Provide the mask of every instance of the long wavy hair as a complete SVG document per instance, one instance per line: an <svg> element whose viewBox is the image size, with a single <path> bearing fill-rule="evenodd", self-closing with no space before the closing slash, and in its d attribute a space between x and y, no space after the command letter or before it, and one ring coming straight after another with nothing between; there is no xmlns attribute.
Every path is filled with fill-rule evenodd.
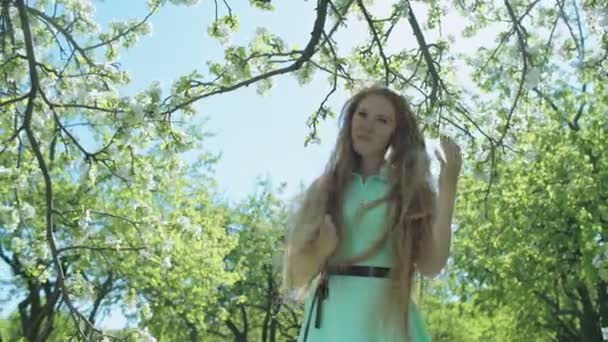
<svg viewBox="0 0 608 342"><path fill-rule="evenodd" d="M364 89L357 93L344 105L341 115L340 131L335 148L325 170L325 175L328 180L327 193L320 195L324 208L315 208L313 197L319 198L319 194L305 193L303 211L297 214L301 221L323 212L330 213L337 228L338 246L332 255L327 256L329 264L340 267L356 264L372 256L390 243L393 258L393 262L382 305L384 322L398 328L407 337L408 330L409 307L417 261L420 255L421 241L431 235L431 227L435 214L435 195L429 182L430 162L426 151L424 139L417 122L416 117L405 98L390 89L381 87L373 87ZM343 202L345 191L352 181L352 172L358 172L361 168L361 158L355 151L352 143L351 130L352 119L361 101L369 95L381 95L393 105L396 115L396 126L385 152L385 167L391 188L384 197L367 205L359 212L358 217L366 210L381 204L387 204L389 215L382 236L360 255L348 258L336 258L344 236Z"/></svg>

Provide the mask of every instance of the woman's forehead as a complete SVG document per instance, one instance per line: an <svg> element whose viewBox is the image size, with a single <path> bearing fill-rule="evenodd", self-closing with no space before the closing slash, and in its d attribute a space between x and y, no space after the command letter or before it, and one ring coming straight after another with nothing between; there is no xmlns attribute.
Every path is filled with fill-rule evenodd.
<svg viewBox="0 0 608 342"><path fill-rule="evenodd" d="M394 106L389 99L382 95L376 94L369 94L364 97L358 104L358 109L364 109L373 112L373 114L377 114L394 115Z"/></svg>

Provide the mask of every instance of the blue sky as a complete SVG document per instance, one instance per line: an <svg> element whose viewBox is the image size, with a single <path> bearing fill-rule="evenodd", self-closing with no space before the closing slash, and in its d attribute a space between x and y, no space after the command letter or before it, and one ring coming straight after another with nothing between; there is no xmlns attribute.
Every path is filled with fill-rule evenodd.
<svg viewBox="0 0 608 342"><path fill-rule="evenodd" d="M312 84L301 88L292 76L283 76L276 79L276 87L266 96L258 96L254 86L200 101L197 105L199 115L209 119L205 128L218 134L209 140L204 148L216 152L221 152L223 156L216 169L219 186L226 194L228 198L236 200L251 192L257 176L269 175L276 183L286 181L293 190L300 181L308 182L322 170L337 131L336 121L325 122L321 128L322 145L304 148L303 143L308 131L305 120L318 106L322 98L329 89L324 76L319 75ZM128 91L137 91L154 81L160 81L163 87L169 86L174 79L194 69L205 70L207 60L222 60L223 49L219 42L207 36L207 27L214 17L212 1L195 7L167 6L152 18L152 34L141 40L137 46L120 57L123 67L130 72L134 80ZM240 30L233 39L234 43L247 44L258 26L264 26L284 37L286 41L304 46L307 42L314 17L314 1L304 2L276 2L276 13L267 13L251 9L246 2L232 1L232 10L240 16ZM125 14L143 16L145 8L140 1L123 2L119 5L117 0L104 2L98 7L97 16L101 22L118 18L126 18ZM332 103L339 105L346 97L339 92Z"/></svg>
<svg viewBox="0 0 608 342"><path fill-rule="evenodd" d="M306 120L317 107L329 88L322 74L309 85L302 88L292 76L279 77L273 90L267 96L258 96L255 87L244 88L237 91L203 100L197 104L198 115L208 118L205 128L216 133L204 148L214 152L222 152L222 157L216 168L216 177L220 190L228 199L236 201L251 193L259 176L269 176L275 183L284 182L288 183L288 192L294 192L300 182L308 183L323 169L337 132L337 122L327 121L319 128L323 143L305 148L303 144L308 131ZM134 81L128 91L137 91L154 81L160 81L164 88L180 75L187 73L194 69L205 70L207 60L222 60L223 48L219 42L207 36L207 27L214 18L213 2L205 2L197 7L167 6L152 18L152 34L141 40L135 48L123 54L121 60L125 69L131 73ZM252 38L256 28L263 26L280 35L289 43L304 46L308 40L310 29L315 18L314 7L315 1L301 2L275 2L276 12L269 13L251 9L246 1L231 1L232 10L239 15L240 29L232 39L235 44L245 44ZM141 17L146 9L141 2L130 1L128 10L124 1L107 1L98 8L97 17L101 22L125 17L124 12ZM115 311L101 323L108 328L120 327L126 323L122 315ZM347 96L343 93L337 93L332 104L339 106Z"/></svg>
<svg viewBox="0 0 608 342"><path fill-rule="evenodd" d="M253 190L256 177L268 175L277 183L285 181L288 185L288 193L295 191L299 182L309 183L321 172L328 158L337 133L337 121L332 119L322 123L320 129L321 145L302 146L308 131L306 124L307 117L315 111L330 88L325 74L317 73L312 83L302 87L289 75L275 78L275 88L266 96L257 95L254 86L200 101L197 106L199 116L209 118L206 128L218 134L208 141L205 149L216 152L222 152L223 156L216 169L219 186L230 199L238 200ZM124 68L130 72L134 80L126 91L137 91L154 81L160 81L163 87L168 87L174 79L194 69L205 70L207 60L222 60L223 49L219 42L207 36L207 28L214 18L213 2L209 1L195 7L177 6L166 6L152 18L152 33L140 41L134 48L122 54L121 61ZM281 36L289 44L298 44L301 48L307 44L315 17L315 1L272 2L277 9L271 13L252 9L246 1L229 1L233 11L239 16L240 28L232 41L237 44L246 44L252 38L256 28L262 26ZM98 4L96 16L101 24L112 20L144 16L146 9L143 1L131 1L107 0ZM339 31L335 38L341 51L349 51L361 37L368 37L365 26L351 23L348 30ZM395 34L388 47L395 49L417 44L413 38L404 39L405 35ZM343 91L337 91L329 102L338 111L349 95ZM372 9L375 14L387 13L391 2L381 2ZM462 23L454 21L453 25L457 26Z"/></svg>
<svg viewBox="0 0 608 342"><path fill-rule="evenodd" d="M301 88L291 75L277 78L275 88L265 97L257 95L255 87L245 88L202 101L197 104L198 116L209 119L204 129L217 133L215 137L209 139L203 149L215 152L221 152L223 156L216 168L216 177L220 190L228 199L237 201L253 191L257 176L269 176L275 183L288 182L288 192L293 192L301 181L307 183L322 171L337 131L337 125L334 120L323 124L319 131L324 144L304 148L303 144L308 131L305 120L318 106L323 97L329 89L324 76L316 78L312 84ZM178 77L195 69L203 71L208 60L222 60L223 49L219 42L207 36L207 27L214 17L212 1L203 4L193 7L167 5L151 18L152 28L151 34L143 38L130 50L121 53L120 62L125 70L129 71L133 81L123 92L128 93L138 92L154 81L159 81L165 90ZM241 28L232 41L238 44L246 44L253 35L256 27L264 26L281 35L289 43L304 46L307 42L314 17L314 1L292 3L276 2L276 13L267 13L249 8L248 2L234 1L230 4L234 12L239 15ZM96 17L102 26L109 21L144 17L147 8L144 1L107 0L103 2L96 2ZM101 324L109 328L122 327L126 322L119 312L114 312ZM15 310L18 299L0 308L0 316L4 316ZM10 278L7 267L3 262L0 266L0 279ZM345 94L337 93L332 104L339 105L345 98Z"/></svg>
<svg viewBox="0 0 608 342"><path fill-rule="evenodd" d="M275 79L275 88L266 96L257 96L255 87L244 88L234 92L213 97L197 103L198 117L209 118L205 128L218 134L206 142L204 148L209 151L222 153L222 158L216 168L216 177L220 190L228 199L236 201L252 192L257 176L269 176L275 183L284 182L288 184L288 194L293 194L300 182L309 183L323 170L337 133L337 122L332 120L322 123L319 129L322 144L303 147L308 130L306 121L330 88L324 74L317 74L312 83L301 88L292 76L281 76ZM213 1L205 1L201 5L190 7L168 5L151 18L152 33L142 39L131 50L121 53L120 62L134 80L123 92L128 93L138 92L154 81L159 81L165 90L177 77L196 69L204 72L207 60L222 60L223 49L219 42L207 36L207 28L214 17ZM303 1L273 1L277 11L269 13L251 9L247 1L230 1L233 10L240 18L240 29L233 39L233 43L246 44L252 37L257 27L264 26L283 37L288 44L297 44L302 48L308 40L315 16L315 0ZM108 21L143 17L146 13L145 1L108 0L95 3L97 10L95 16L103 27ZM367 34L363 25L351 25L348 30L335 36L341 51L349 51L359 37ZM396 34L390 45L394 48L413 46L415 42L411 36ZM125 319L116 311L102 323L105 327L116 328L125 325ZM349 94L338 90L329 103L338 111ZM388 2L380 2L372 13L379 14L388 9ZM458 32L462 23L454 20L452 29L444 27L446 32ZM14 309L16 301L0 310L0 315L6 315ZM0 274L4 279L7 272L1 264ZM470 49L472 45L463 44L462 49Z"/></svg>

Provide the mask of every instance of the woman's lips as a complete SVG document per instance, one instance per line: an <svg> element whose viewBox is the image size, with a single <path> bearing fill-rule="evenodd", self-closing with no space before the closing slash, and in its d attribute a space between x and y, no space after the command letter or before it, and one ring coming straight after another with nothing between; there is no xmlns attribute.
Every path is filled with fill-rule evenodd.
<svg viewBox="0 0 608 342"><path fill-rule="evenodd" d="M356 137L357 139L362 141L367 142L371 141L371 137L367 135L360 134L356 135Z"/></svg>

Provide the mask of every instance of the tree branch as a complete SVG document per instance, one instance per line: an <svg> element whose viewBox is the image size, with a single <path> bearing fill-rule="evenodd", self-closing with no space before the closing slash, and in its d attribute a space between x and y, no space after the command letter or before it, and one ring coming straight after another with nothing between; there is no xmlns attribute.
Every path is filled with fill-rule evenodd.
<svg viewBox="0 0 608 342"><path fill-rule="evenodd" d="M69 246L58 249L58 254L62 254L71 250L86 249L84 250L99 251L138 251L146 249L146 247L119 247L97 246L75 245Z"/></svg>
<svg viewBox="0 0 608 342"><path fill-rule="evenodd" d="M363 3L363 0L357 0L358 6L362 12L368 24L369 29L372 34L373 40L371 45L374 46L374 41L378 48L380 55L382 59L385 71L385 86L388 86L389 84L390 67L389 62L387 56L386 56L377 32L374 26L374 21L367 9Z"/></svg>
<svg viewBox="0 0 608 342"><path fill-rule="evenodd" d="M292 64L286 67L274 70L261 74L226 87L220 86L216 89L196 96L162 113L164 115L169 115L201 99L215 95L230 92L268 78L298 70L306 62L315 54L315 50L320 41L326 20L329 0L319 0L317 8L317 16L313 28L310 39L301 56Z"/></svg>
<svg viewBox="0 0 608 342"><path fill-rule="evenodd" d="M70 44L90 66L95 66L95 64L87 55L85 50L80 46L69 32L65 28L58 24L55 20L44 13L34 8L30 7L25 7L26 11L31 13L40 20L47 23L53 27L63 35Z"/></svg>
<svg viewBox="0 0 608 342"><path fill-rule="evenodd" d="M43 177L45 186L46 218L46 238L49 245L53 261L57 270L57 283L61 290L65 302L69 309L76 328L81 337L86 338L86 336L80 325L81 320L87 326L96 332L101 334L78 310L71 301L69 295L69 291L65 283L65 275L61 260L58 253L54 233L54 222L53 218L54 202L54 197L52 183L49 172L38 142L35 136L31 126L35 100L38 94L39 88L39 80L36 67L36 59L33 44L33 39L31 31L27 12L31 10L26 7L24 0L16 0L19 15L24 37L25 46L28 58L28 66L30 82L30 90L24 117L23 127L26 132L27 136Z"/></svg>
<svg viewBox="0 0 608 342"><path fill-rule="evenodd" d="M28 98L29 98L29 93L8 100L2 101L0 101L0 107L6 106L11 104L14 103L22 101Z"/></svg>
<svg viewBox="0 0 608 342"><path fill-rule="evenodd" d="M439 90L439 86L442 82L438 71L435 66L435 63L431 55L423 33L421 28L414 13L412 7L408 12L408 20L413 31L420 49L421 49L423 57L426 63L428 69L431 75L432 83L431 93L429 96L431 103L431 108L435 105L437 98L437 94Z"/></svg>
<svg viewBox="0 0 608 342"><path fill-rule="evenodd" d="M83 51L93 50L98 48L112 43L116 41L130 33L134 31L145 24L149 19L156 11L162 2L158 1L155 5L145 17L138 23L130 27L126 30L115 36L106 40L100 42L100 43L83 48Z"/></svg>

